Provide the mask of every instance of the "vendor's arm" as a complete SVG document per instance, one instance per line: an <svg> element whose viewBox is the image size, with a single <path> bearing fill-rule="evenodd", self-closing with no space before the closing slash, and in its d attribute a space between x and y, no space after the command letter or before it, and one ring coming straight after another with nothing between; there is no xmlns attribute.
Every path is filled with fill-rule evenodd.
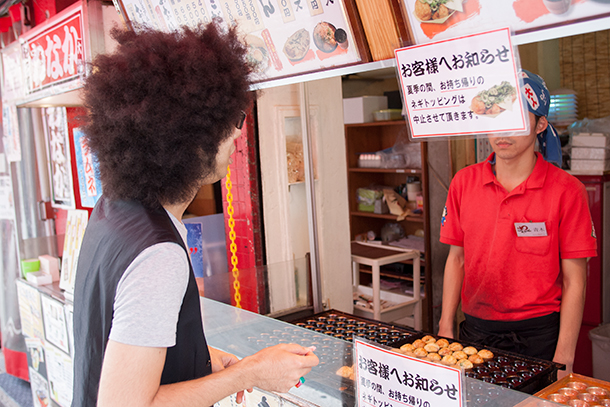
<svg viewBox="0 0 610 407"><path fill-rule="evenodd" d="M586 258L579 259L562 259L561 263L563 278L563 282L562 297L560 311L560 328L557 347L553 360L566 365L566 372L558 371L561 376L566 375L572 372L575 351L582 320L585 299L586 281Z"/></svg>
<svg viewBox="0 0 610 407"><path fill-rule="evenodd" d="M229 363L225 368L199 379L167 385L159 385L166 354L166 348L158 348L127 345L110 340L107 346L103 364L98 397L98 407L116 406L121 407L191 406L195 405L209 406L230 395L249 388L256 387L270 391L286 392L299 381L300 377L306 375L318 362L318 358L307 348L294 344L283 344L268 348L233 364Z"/></svg>
<svg viewBox="0 0 610 407"><path fill-rule="evenodd" d="M438 335L450 338L454 338L454 322L456 314L460 301L461 291L464 278L464 248L459 246L451 245L447 259L444 272L442 306L442 313L440 318Z"/></svg>

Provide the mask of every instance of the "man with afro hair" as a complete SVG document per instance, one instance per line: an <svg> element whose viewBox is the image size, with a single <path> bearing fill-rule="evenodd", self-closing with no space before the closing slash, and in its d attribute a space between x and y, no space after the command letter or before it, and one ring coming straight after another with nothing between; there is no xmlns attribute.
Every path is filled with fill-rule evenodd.
<svg viewBox="0 0 610 407"><path fill-rule="evenodd" d="M93 211L86 230L79 258L74 298L74 339L75 345L73 406L209 406L236 392L240 402L244 391L255 386L270 391L286 392L319 361L310 349L294 344L276 345L239 360L235 356L207 346L203 331L198 291L186 247L186 229L181 221L182 215L202 185L213 183L225 176L245 114L251 100L249 89L251 68L245 61L246 49L238 39L235 29L225 30L215 23L168 33L142 28L137 31L114 29L111 36L119 43L114 53L97 55L84 87L84 103L89 113L84 129L87 144L96 157L104 192Z"/></svg>

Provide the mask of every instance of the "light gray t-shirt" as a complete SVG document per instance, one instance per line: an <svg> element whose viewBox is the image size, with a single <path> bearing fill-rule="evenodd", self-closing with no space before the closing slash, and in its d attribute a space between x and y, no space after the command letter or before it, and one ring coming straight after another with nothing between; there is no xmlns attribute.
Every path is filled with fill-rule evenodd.
<svg viewBox="0 0 610 407"><path fill-rule="evenodd" d="M189 262L186 252L179 244L166 242L154 245L141 252L128 267L118 283L114 304L114 313L109 338L114 341L130 345L154 347L170 347L175 345L178 316L189 279ZM167 212L186 245L187 237L186 227L171 214Z"/></svg>

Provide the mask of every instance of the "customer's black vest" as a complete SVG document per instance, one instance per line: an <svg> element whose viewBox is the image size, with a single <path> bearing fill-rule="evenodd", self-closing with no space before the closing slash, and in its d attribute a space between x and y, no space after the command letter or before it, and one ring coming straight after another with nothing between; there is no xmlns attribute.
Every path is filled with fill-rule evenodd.
<svg viewBox="0 0 610 407"><path fill-rule="evenodd" d="M174 242L179 244L187 251L184 242L164 209L150 210L135 202L111 201L102 197L93 211L86 230L78 262L74 300L74 380L73 407L91 407L96 405L102 363L112 322L114 299L118 283L129 264L145 249L160 242ZM177 328L176 346L168 348L160 384L166 384L195 379L211 373L210 357L203 331L198 291L191 266L187 288L180 311Z"/></svg>

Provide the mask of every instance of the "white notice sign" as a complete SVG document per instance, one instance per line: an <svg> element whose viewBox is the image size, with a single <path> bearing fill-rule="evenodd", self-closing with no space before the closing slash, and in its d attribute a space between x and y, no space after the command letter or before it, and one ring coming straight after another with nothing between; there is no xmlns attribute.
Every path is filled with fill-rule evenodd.
<svg viewBox="0 0 610 407"><path fill-rule="evenodd" d="M408 114L407 118L413 139L435 137L441 137L509 132L522 134L526 133L529 127L527 112L520 98L518 73L508 27L492 31L395 50L396 64L401 83L403 102Z"/></svg>
<svg viewBox="0 0 610 407"><path fill-rule="evenodd" d="M461 407L465 405L464 401L463 374L459 368L446 366L421 359L414 358L381 348L355 337L354 343L356 360L355 365L357 385L356 395L359 407L402 407L406 406L417 407Z"/></svg>

